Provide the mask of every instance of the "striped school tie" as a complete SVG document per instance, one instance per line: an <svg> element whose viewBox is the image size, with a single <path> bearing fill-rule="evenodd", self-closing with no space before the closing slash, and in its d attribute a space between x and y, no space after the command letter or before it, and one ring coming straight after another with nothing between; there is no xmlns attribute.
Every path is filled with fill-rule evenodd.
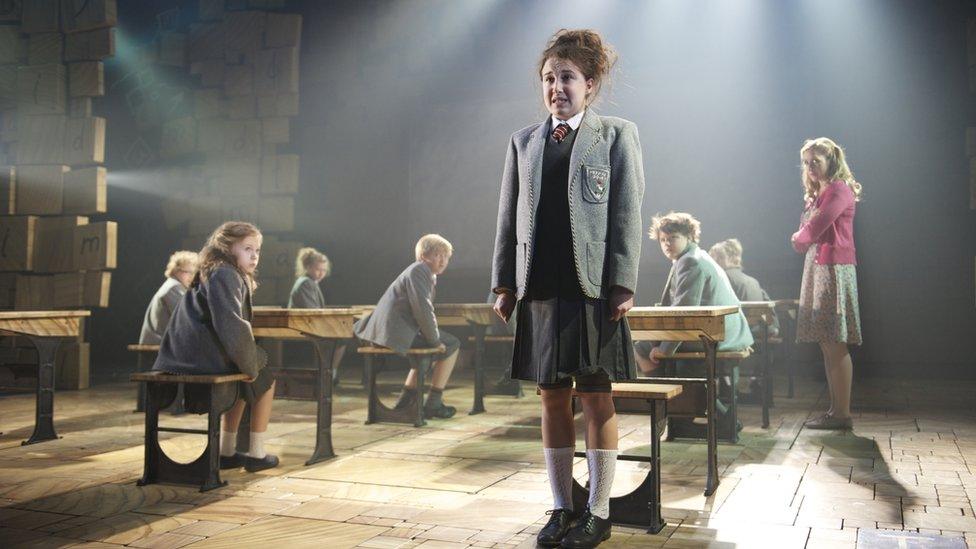
<svg viewBox="0 0 976 549"><path fill-rule="evenodd" d="M561 123L553 130L551 136L557 143L561 143L561 142L571 130L570 129L569 125L565 123Z"/></svg>

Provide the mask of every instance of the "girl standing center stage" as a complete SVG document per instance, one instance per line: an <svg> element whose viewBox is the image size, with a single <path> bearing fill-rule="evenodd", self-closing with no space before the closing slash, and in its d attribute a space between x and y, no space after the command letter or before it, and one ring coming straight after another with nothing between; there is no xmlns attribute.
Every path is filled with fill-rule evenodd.
<svg viewBox="0 0 976 549"><path fill-rule="evenodd" d="M642 157L636 125L624 119L596 115L590 108L617 57L597 33L589 30L560 30L550 40L537 65L542 82L542 99L551 116L512 135L502 180L491 284L496 297L495 310L506 321L517 308L517 324L511 377L538 383L542 396L542 440L554 502L550 519L536 539L542 546L594 547L610 536L609 497L614 474L618 440L616 416L611 396L611 381L634 379L635 367L629 327L624 316L633 305L641 242L641 204L644 188ZM571 399L574 382L582 404L585 420L590 493L587 509L574 509L572 495L575 436Z"/></svg>

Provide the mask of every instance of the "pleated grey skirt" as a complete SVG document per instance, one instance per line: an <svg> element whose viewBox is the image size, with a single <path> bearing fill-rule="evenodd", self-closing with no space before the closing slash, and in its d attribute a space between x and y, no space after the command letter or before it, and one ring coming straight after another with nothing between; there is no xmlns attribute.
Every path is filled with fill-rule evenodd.
<svg viewBox="0 0 976 549"><path fill-rule="evenodd" d="M586 298L579 300L569 300L556 297L542 300L522 299L517 305L515 342L511 373L511 378L538 383L554 383L565 378L605 371L611 381L625 381L637 377L630 328L625 318L615 322L610 320L608 300Z"/></svg>

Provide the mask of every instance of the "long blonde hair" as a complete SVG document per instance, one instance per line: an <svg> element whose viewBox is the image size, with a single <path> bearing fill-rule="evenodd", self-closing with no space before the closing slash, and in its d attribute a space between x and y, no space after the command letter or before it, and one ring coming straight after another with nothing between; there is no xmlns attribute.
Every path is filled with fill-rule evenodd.
<svg viewBox="0 0 976 549"><path fill-rule="evenodd" d="M256 278L240 269L232 253L232 248L235 243L249 236L262 237L261 231L251 223L236 221L222 223L209 237L199 254L198 270L193 282L194 286L206 281L211 274L221 265L226 265L232 267L245 279L251 291L257 290L258 284Z"/></svg>
<svg viewBox="0 0 976 549"><path fill-rule="evenodd" d="M825 172L828 182L843 180L853 192L856 202L860 200L862 192L862 185L855 180L853 173L847 163L844 151L839 145L829 138L825 137L806 140L801 148L801 164L803 154L808 151L812 151L825 157L827 161ZM804 198L808 203L816 200L821 189L819 184L809 180L806 170L801 166L801 178L804 188Z"/></svg>
<svg viewBox="0 0 976 549"><path fill-rule="evenodd" d="M309 268L323 262L325 269L325 277L329 276L331 272L331 263L328 257L324 254L312 247L306 247L300 249L297 255L295 268L296 278L305 275Z"/></svg>

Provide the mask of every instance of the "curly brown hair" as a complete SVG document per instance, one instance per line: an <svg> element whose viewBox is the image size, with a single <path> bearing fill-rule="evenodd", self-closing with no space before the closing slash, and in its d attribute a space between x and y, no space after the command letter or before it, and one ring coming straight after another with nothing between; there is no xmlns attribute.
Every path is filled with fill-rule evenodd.
<svg viewBox="0 0 976 549"><path fill-rule="evenodd" d="M658 240L660 233L673 234L677 233L685 236L695 243L699 242L701 234L701 227L700 222L689 213L672 211L665 215L658 215L653 217L651 226L649 229L649 237L653 240Z"/></svg>
<svg viewBox="0 0 976 549"><path fill-rule="evenodd" d="M250 223L237 221L230 221L222 224L214 230L199 253L199 265L197 273L192 284L194 286L206 281L211 274L221 265L226 265L235 269L247 282L252 292L259 286L255 277L245 272L239 268L231 250L235 243L249 236L263 237L261 231L254 225Z"/></svg>
<svg viewBox="0 0 976 549"><path fill-rule="evenodd" d="M609 75L617 60L617 55L613 47L602 39L599 33L590 29L559 29L549 40L537 64L537 74L541 76L543 67L550 58L570 61L577 65L585 78L594 80L594 90L586 99L588 105L594 101L598 95L604 81Z"/></svg>

